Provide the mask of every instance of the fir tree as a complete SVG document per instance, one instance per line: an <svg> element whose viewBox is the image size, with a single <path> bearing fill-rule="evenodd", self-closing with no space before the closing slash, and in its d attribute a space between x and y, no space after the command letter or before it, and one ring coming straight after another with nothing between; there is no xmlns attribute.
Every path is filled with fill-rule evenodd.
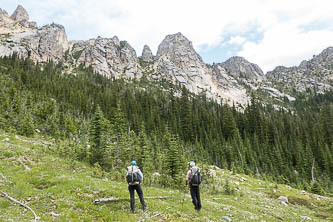
<svg viewBox="0 0 333 222"><path fill-rule="evenodd" d="M106 134L107 130L106 125L107 124L102 111L99 105L97 105L96 110L92 119L90 127L90 134L91 152L92 156L91 157L91 163L95 165L96 162L103 166L103 157L105 153L107 144L106 143Z"/></svg>

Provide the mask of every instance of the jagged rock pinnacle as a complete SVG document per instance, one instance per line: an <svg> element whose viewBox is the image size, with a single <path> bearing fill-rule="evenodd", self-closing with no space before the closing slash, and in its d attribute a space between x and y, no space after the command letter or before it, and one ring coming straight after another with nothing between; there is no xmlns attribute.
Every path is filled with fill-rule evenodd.
<svg viewBox="0 0 333 222"><path fill-rule="evenodd" d="M20 5L19 4L14 12L11 16L12 19L19 22L28 21L29 21L29 16L26 10Z"/></svg>
<svg viewBox="0 0 333 222"><path fill-rule="evenodd" d="M142 57L143 61L148 62L153 61L153 55L151 50L149 46L147 45L145 45L142 52Z"/></svg>

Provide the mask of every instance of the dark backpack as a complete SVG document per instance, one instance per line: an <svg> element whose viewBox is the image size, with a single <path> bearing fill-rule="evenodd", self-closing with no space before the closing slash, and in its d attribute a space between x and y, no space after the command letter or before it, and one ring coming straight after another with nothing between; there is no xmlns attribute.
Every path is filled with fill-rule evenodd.
<svg viewBox="0 0 333 222"><path fill-rule="evenodd" d="M139 168L134 169L133 167L129 167L127 173L126 177L127 183L132 183L139 182L141 181L141 177L139 173L138 174L138 170Z"/></svg>
<svg viewBox="0 0 333 222"><path fill-rule="evenodd" d="M190 183L193 186L198 186L200 185L202 181L202 177L200 171L200 170L198 167L194 173L191 170L192 174L192 177Z"/></svg>

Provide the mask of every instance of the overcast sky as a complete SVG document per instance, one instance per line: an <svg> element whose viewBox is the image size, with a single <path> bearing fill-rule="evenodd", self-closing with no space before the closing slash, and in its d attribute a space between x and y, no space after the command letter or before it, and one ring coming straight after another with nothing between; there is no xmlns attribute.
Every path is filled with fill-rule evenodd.
<svg viewBox="0 0 333 222"><path fill-rule="evenodd" d="M69 40L85 40L99 36L106 37L112 37L116 35L122 40L127 40L135 49L138 55L141 55L144 44L149 45L155 55L158 46L166 35L181 32L192 42L196 50L207 63L217 63L222 62L233 56L242 56L251 62L258 64L265 72L271 70L278 65L290 66L297 65L304 59L310 59L312 55L320 53L324 49L333 45L333 0L327 0L204 0L77 0L0 0L0 7L11 15L19 3L29 12L30 20L36 21L39 27L53 22L64 25Z"/></svg>

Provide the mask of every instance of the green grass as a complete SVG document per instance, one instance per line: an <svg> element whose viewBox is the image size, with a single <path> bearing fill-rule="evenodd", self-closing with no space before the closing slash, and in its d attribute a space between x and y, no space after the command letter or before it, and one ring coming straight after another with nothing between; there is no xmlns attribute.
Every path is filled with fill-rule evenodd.
<svg viewBox="0 0 333 222"><path fill-rule="evenodd" d="M301 221L301 216L308 216L314 221L322 221L333 220L333 199L312 194L301 194L301 191L282 185L260 180L243 175L234 174L226 170L216 170L216 178L211 178L212 184L202 184L201 189L202 202L203 208L199 214L194 211L188 191L186 192L153 186L142 185L145 197L162 196L170 196L170 199L146 199L148 210L143 212L138 200L136 200L136 210L134 214L129 211L129 200L96 204L92 203L95 199L112 196L127 199L129 195L125 181L114 181L112 172L105 174L103 178L96 175L93 167L85 163L72 164L70 160L60 158L55 153L52 146L45 145L43 138L28 138L11 135L0 132L0 190L31 207L40 218L40 221L136 221L140 220L155 221L223 221L222 217L227 216L234 221ZM1 196L0 198L0 221L30 221L34 218L31 212ZM287 196L291 199L288 206L281 205L277 199L281 195ZM234 194L230 195L225 194L224 185L227 179Z"/></svg>

